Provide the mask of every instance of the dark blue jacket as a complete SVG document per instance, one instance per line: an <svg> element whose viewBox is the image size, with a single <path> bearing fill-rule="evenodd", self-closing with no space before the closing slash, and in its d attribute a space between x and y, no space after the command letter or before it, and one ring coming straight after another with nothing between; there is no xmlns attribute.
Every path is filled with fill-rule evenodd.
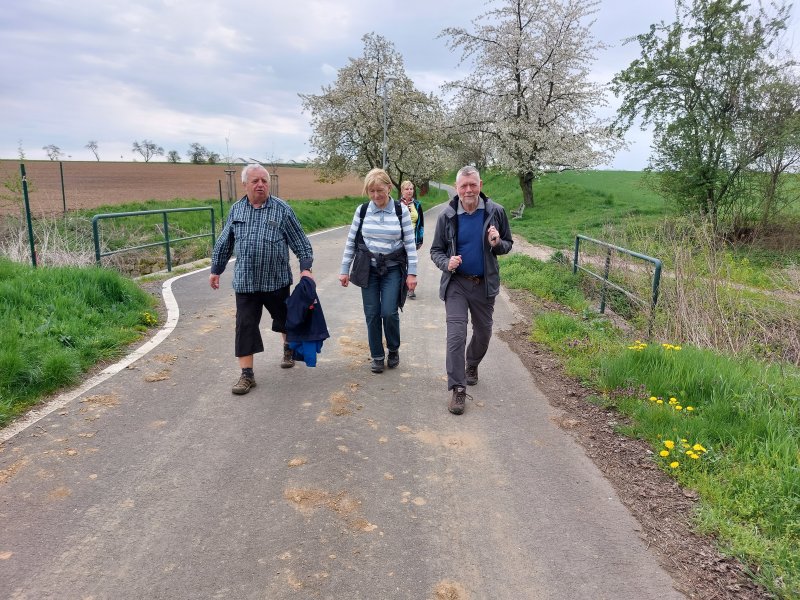
<svg viewBox="0 0 800 600"><path fill-rule="evenodd" d="M316 366L316 354L321 351L323 341L330 336L327 327L323 311L316 292L316 285L313 279L304 276L300 280L287 300L287 318L286 323L287 341L293 352L295 360L304 360L307 366Z"/></svg>

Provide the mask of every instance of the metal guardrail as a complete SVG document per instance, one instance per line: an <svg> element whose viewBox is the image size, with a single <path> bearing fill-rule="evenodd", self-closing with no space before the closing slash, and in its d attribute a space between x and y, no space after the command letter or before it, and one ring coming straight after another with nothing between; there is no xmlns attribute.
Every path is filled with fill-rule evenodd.
<svg viewBox="0 0 800 600"><path fill-rule="evenodd" d="M172 267L171 252L170 247L172 243L203 237L211 237L212 246L216 239L214 213L213 207L191 207L187 208L179 208L141 211L97 214L92 218L92 223L96 262L100 266L102 257L133 250L163 245L165 247L167 270L171 271ZM145 215L150 214L163 214L164 241L155 242L133 247L125 248L103 253L100 249L99 226L99 220ZM191 212L194 211L210 211L211 233L199 234L172 239L169 236L168 213L183 212Z"/></svg>
<svg viewBox="0 0 800 600"><path fill-rule="evenodd" d="M662 266L662 261L658 259L598 240L581 235L577 235L575 241L575 247L573 263L573 274L577 274L578 269L603 282L601 293L600 314L604 313L606 301L606 289L610 287L619 291L629 298L644 306L649 306L650 312L647 338L651 338L658 296ZM616 251L653 264L655 268L653 275L651 290L651 295L649 302L640 298L616 284L608 280L611 267L611 261L612 251ZM604 266L604 271L602 276L578 264L581 239L607 248Z"/></svg>

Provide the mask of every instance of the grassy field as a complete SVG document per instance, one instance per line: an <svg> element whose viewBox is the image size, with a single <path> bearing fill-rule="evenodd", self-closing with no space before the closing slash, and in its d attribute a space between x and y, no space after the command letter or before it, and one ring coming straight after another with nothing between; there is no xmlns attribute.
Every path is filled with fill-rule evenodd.
<svg viewBox="0 0 800 600"><path fill-rule="evenodd" d="M673 257L663 252L664 244L675 236L674 223L680 220L674 210L648 188L645 172L589 171L545 175L534 184L534 207L526 209L522 217L511 222L515 233L534 243L552 247L571 254L576 234L582 234L661 259L669 266ZM777 232L784 240L793 229L796 239L792 247L776 249L776 240L767 237L762 246L731 245L721 256L726 268L726 279L736 283L766 289L790 289L798 287L798 282L786 277L785 269L800 268L800 205L787 213L786 230ZM521 202L521 193L516 178L487 171L483 176L485 192L510 211L518 208Z"/></svg>

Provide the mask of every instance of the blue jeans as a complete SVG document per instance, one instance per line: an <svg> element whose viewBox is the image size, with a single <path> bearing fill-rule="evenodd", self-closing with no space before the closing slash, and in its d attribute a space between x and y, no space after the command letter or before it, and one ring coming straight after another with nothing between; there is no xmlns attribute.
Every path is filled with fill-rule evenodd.
<svg viewBox="0 0 800 600"><path fill-rule="evenodd" d="M370 353L373 360L383 360L385 356L383 344L383 338L385 334L388 351L395 351L399 349L400 343L400 321L398 308L399 296L402 283L402 273L399 266L389 267L385 275L381 276L374 267L370 267L369 281L368 286L361 289L364 313L366 321Z"/></svg>

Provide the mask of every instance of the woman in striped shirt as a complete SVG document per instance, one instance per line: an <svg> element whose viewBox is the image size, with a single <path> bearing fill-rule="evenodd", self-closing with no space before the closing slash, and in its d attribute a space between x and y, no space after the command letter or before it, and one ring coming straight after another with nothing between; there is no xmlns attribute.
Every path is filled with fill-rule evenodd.
<svg viewBox="0 0 800 600"><path fill-rule="evenodd" d="M407 289L413 291L416 286L417 260L414 230L408 208L390 198L392 182L385 170L376 168L367 173L364 182L364 192L369 198L369 202L356 208L343 255L339 279L342 286L347 287L351 281L362 289L362 299L371 357L371 369L373 373L383 373L385 360L389 369L399 366L400 327L399 310L405 298L404 278ZM383 341L385 335L388 359L385 354Z"/></svg>

